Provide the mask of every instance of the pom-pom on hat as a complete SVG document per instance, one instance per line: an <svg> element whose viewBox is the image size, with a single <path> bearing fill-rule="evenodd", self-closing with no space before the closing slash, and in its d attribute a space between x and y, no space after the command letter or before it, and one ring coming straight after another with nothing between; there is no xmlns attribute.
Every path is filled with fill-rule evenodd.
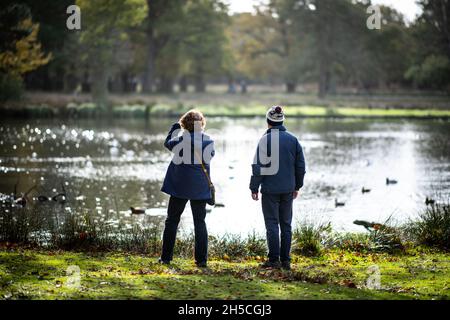
<svg viewBox="0 0 450 320"><path fill-rule="evenodd" d="M281 123L285 120L285 116L283 110L284 109L280 106L272 106L267 112L266 116L269 121L276 123Z"/></svg>

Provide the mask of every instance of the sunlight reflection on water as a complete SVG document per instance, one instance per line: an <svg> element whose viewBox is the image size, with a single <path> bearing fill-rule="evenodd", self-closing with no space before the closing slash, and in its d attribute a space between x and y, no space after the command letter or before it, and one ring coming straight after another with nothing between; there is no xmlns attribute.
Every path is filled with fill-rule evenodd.
<svg viewBox="0 0 450 320"><path fill-rule="evenodd" d="M294 205L295 219L326 223L330 221L336 230L363 231L352 223L355 219L382 222L392 215L394 221L403 222L424 208L425 196L448 199L450 188L450 123L443 121L387 121L310 119L288 121L287 126L300 140L304 148L307 162L305 185L300 198ZM146 207L148 216L163 216L168 197L159 191L171 154L161 146L172 121L157 118L146 125L143 121L120 120L112 123L79 120L62 125L55 121L16 121L0 124L0 193L10 194L19 180L19 193L37 183L39 192L44 193L56 188L63 182L67 182L69 197L82 199L84 205L96 210L98 199L103 199L101 206L127 216L129 206ZM254 230L263 234L264 226L260 205L250 199L248 187L251 170L250 166L257 142L265 130L264 118L238 119L215 118L208 120L208 133L215 141L216 155L212 163L212 177L217 189L217 199L226 207L213 209L207 218L210 233L240 233L246 235ZM188 205L182 221L182 230L188 232L193 226ZM398 180L396 185L386 185L386 177ZM344 207L335 208L335 198L346 203ZM371 189L370 193L361 193L363 187Z"/></svg>

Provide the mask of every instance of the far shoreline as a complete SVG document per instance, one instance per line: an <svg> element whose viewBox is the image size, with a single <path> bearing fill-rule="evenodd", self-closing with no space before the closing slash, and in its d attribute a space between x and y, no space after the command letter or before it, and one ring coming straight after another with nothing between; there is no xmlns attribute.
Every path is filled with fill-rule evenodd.
<svg viewBox="0 0 450 320"><path fill-rule="evenodd" d="M435 95L411 93L398 93L388 94L382 93L369 95L355 94L343 94L330 96L321 99L313 94L305 93L286 94L282 92L253 92L246 94L229 94L222 92L213 91L199 94L194 93L154 94L150 95L136 94L115 95L111 94L108 100L108 107L101 108L96 105L88 94L71 94L36 92L27 92L21 100L0 103L0 114L3 119L55 118L60 119L92 119L105 118L144 119L178 117L190 109L197 108L209 117L246 118L263 117L268 106L276 104L283 106L286 114L289 118L322 119L369 119L378 120L395 119L414 120L418 119L431 120L450 120L450 97L443 95Z"/></svg>
<svg viewBox="0 0 450 320"><path fill-rule="evenodd" d="M79 120L99 119L104 118L117 120L134 119L134 120L167 119L181 116L184 112L176 112L172 111L164 112L153 112L147 115L145 111L145 106L139 106L139 109L129 110L127 106L119 107L115 107L112 115L103 110L92 108L92 110L75 110L71 108L55 110L53 107L45 106L33 107L35 106L21 109L13 109L0 107L0 116L4 120L56 119ZM322 107L307 107L313 111L317 108L317 114L305 114L299 113L291 114L287 113L290 119L319 119L342 120L346 119L367 120L435 120L450 121L450 110L445 110L391 109L387 110L379 109L380 113L376 113L377 109L359 108L357 113L347 113L345 107L330 109L330 114L319 114ZM260 113L249 113L245 114L235 113L216 113L206 108L199 106L198 109L202 111L208 118L220 118L241 119L264 118L264 115ZM286 109L300 109L301 107L286 107Z"/></svg>

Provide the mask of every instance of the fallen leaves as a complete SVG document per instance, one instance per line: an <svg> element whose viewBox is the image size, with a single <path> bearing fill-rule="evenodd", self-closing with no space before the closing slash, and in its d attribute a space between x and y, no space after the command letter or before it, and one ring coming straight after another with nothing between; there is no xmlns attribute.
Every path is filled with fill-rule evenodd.
<svg viewBox="0 0 450 320"><path fill-rule="evenodd" d="M138 271L132 272L130 273L133 275L150 275L155 274L155 272L151 270L147 269L139 269Z"/></svg>
<svg viewBox="0 0 450 320"><path fill-rule="evenodd" d="M258 257L238 262L234 260L230 262L212 259L207 270L196 268L193 260L176 259L171 266L158 265L154 257L131 256L126 260L122 254L98 256L61 252L50 257L46 254L26 252L22 253L0 252L0 299L38 299L58 297L72 299L77 298L112 298L116 297L133 298L149 297L166 299L179 298L185 299L214 297L219 299L230 298L253 298L257 299L272 298L301 297L320 298L351 297L374 298L408 297L413 298L420 294L420 298L434 298L448 297L448 256L431 254L421 256L406 255L391 256L384 254L356 254L348 252L329 252L320 257L312 257L293 256L292 271L272 270L263 270L258 267ZM366 269L377 258L383 271L383 287L379 290L353 290L365 288ZM66 268L68 264L78 264L82 266L83 273L82 277L83 287L75 291L61 289L65 286ZM411 272L422 280L415 282ZM1 280L2 273L8 276ZM38 277L45 281L37 281Z"/></svg>
<svg viewBox="0 0 450 320"><path fill-rule="evenodd" d="M356 284L351 280L347 279L341 282L341 285L348 287L348 288L357 289L357 288Z"/></svg>

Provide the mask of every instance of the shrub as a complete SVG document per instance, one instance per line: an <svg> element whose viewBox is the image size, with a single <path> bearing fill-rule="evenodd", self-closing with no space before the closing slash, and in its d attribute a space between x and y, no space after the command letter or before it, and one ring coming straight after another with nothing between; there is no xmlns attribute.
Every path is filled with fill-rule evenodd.
<svg viewBox="0 0 450 320"><path fill-rule="evenodd" d="M396 251L400 251L404 250L404 246L401 238L401 234L400 229L390 226L382 225L380 228L370 232L370 240L372 245L371 247L371 251L382 252L387 252L392 253Z"/></svg>
<svg viewBox="0 0 450 320"><path fill-rule="evenodd" d="M293 232L293 241L292 252L308 256L315 256L321 254L323 234L331 232L331 224L323 225L315 225L311 223L304 223L295 228Z"/></svg>
<svg viewBox="0 0 450 320"><path fill-rule="evenodd" d="M134 223L128 224L120 222L116 225L112 225L106 210L103 215L96 214L92 211L75 206L70 210L62 206L51 203L21 208L12 204L7 198L0 206L0 242L7 242L20 244L40 246L49 248L71 250L94 250L98 251L119 250L157 255L161 253L162 243L161 237L162 231L162 222L154 221L143 223ZM209 236L209 255L216 258L235 259L243 259L265 255L266 251L265 240L254 233L245 238L235 235L226 235L219 237ZM194 252L195 238L193 233L188 233L177 238L174 250L175 255L186 258L191 258Z"/></svg>
<svg viewBox="0 0 450 320"><path fill-rule="evenodd" d="M359 252L384 252L393 253L397 251L403 251L404 247L402 237L402 229L394 226L390 223L391 218L388 218L384 224L368 223L366 229L370 232L366 233L346 233L332 234L324 240L327 247L336 247L341 249Z"/></svg>
<svg viewBox="0 0 450 320"><path fill-rule="evenodd" d="M418 220L410 223L407 228L408 235L418 243L423 245L446 250L450 250L450 205L437 204L429 207L422 213L419 216Z"/></svg>
<svg viewBox="0 0 450 320"><path fill-rule="evenodd" d="M405 75L406 80L412 80L420 86L424 88L440 89L444 88L450 84L450 61L447 56L439 55L429 55L425 60L420 66L414 66L409 69Z"/></svg>
<svg viewBox="0 0 450 320"><path fill-rule="evenodd" d="M259 257L266 255L266 239L263 238L259 236L254 232L248 236L246 240L247 256L252 257L261 256Z"/></svg>
<svg viewBox="0 0 450 320"><path fill-rule="evenodd" d="M369 252L372 248L371 237L369 233L343 233L341 234L334 234L326 240L326 246L332 248L337 248L345 250L353 251L358 252Z"/></svg>
<svg viewBox="0 0 450 320"><path fill-rule="evenodd" d="M210 255L220 258L233 259L239 258L243 258L247 256L247 249L244 240L240 236L230 235L228 234L221 237L217 237L211 236L210 239Z"/></svg>
<svg viewBox="0 0 450 320"><path fill-rule="evenodd" d="M193 233L191 233L181 237L177 237L175 246L174 250L174 254L175 254L184 258L189 258L193 256L194 250L195 241L195 237Z"/></svg>

